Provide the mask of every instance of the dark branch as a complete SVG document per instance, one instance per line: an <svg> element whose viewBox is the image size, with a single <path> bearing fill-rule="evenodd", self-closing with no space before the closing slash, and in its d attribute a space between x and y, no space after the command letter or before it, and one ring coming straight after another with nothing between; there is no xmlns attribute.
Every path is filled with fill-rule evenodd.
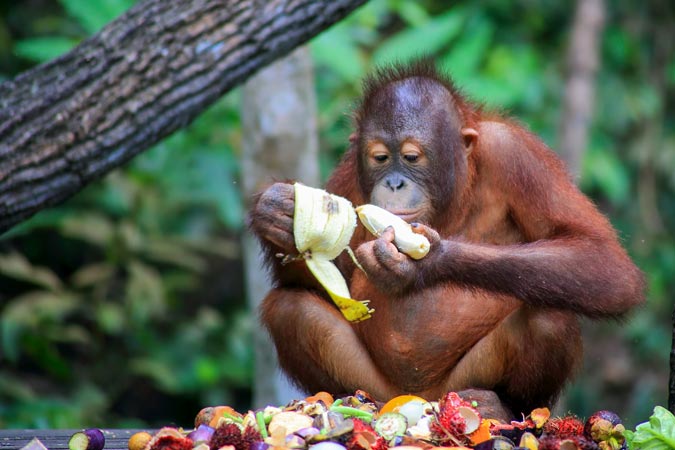
<svg viewBox="0 0 675 450"><path fill-rule="evenodd" d="M24 73L13 80L0 84L0 233L42 209L62 202L85 186L188 123L225 93L267 64L302 44L365 2L359 0L144 0L67 54Z"/></svg>

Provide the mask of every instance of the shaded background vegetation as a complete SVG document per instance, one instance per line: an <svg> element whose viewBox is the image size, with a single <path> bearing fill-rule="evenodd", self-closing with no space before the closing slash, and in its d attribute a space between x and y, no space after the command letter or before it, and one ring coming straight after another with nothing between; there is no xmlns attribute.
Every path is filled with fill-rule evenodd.
<svg viewBox="0 0 675 450"><path fill-rule="evenodd" d="M243 410L251 406L252 334L261 332L252 313L246 310L239 239L244 232L239 163L241 134L238 90L222 99L194 123L57 208L44 211L0 238L0 427L121 427L175 423L187 426L202 405L225 403ZM616 409L631 425L647 419L654 404L666 404L670 323L675 287L675 109L674 5L667 1L619 0L607 3L607 20L602 38L595 111L579 183L616 225L628 250L647 276L649 303L624 323L587 323L587 354L583 371L567 391L558 408L585 415L598 408ZM318 98L322 176L327 176L345 148L349 131L349 112L360 90L359 80L377 64L430 52L471 98L515 115L554 148L558 144L567 46L574 11L569 1L510 0L457 1L451 8L444 1L373 0L355 14L312 41ZM0 3L0 78L5 79L69 49L130 6L133 0L27 0Z"/></svg>

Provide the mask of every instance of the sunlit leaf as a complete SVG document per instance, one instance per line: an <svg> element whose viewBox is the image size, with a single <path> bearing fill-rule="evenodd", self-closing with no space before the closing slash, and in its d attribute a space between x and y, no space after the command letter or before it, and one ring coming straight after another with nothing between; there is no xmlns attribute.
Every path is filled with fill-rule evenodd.
<svg viewBox="0 0 675 450"><path fill-rule="evenodd" d="M399 1L396 1L392 6L393 10L397 12L400 17L409 25L415 27L424 25L430 18L429 14L420 2L413 2L406 0Z"/></svg>
<svg viewBox="0 0 675 450"><path fill-rule="evenodd" d="M2 320L19 324L22 326L37 326L42 320L60 321L79 307L79 303L76 297L69 294L61 294L48 291L31 291L20 296L13 298L5 307L2 313Z"/></svg>
<svg viewBox="0 0 675 450"><path fill-rule="evenodd" d="M173 371L171 367L163 362L154 358L137 358L129 362L128 369L133 374L146 376L151 379L163 389L168 392L174 392L178 390L180 386L175 371Z"/></svg>
<svg viewBox="0 0 675 450"><path fill-rule="evenodd" d="M501 93L496 91L485 96L487 101L493 104L508 108L521 104L540 104L543 94L542 78L539 74L541 66L540 57L530 47L524 46L511 47L502 45L498 45L491 48L487 56L484 73L485 79L498 86Z"/></svg>
<svg viewBox="0 0 675 450"><path fill-rule="evenodd" d="M198 251L215 255L225 258L237 258L241 256L241 250L239 242L233 239L215 237L211 239L193 240L183 240L181 244Z"/></svg>
<svg viewBox="0 0 675 450"><path fill-rule="evenodd" d="M66 294L59 294L49 291L32 291L14 298L7 303L0 317L0 336L3 352L9 360L16 361L21 351L21 334L27 330L41 332L40 327L45 323L60 322L79 306L76 298Z"/></svg>
<svg viewBox="0 0 675 450"><path fill-rule="evenodd" d="M87 0L59 0L62 5L69 15L77 19L80 24L88 33L92 34L98 31L109 22L119 16L133 5L133 0L99 0L95 1Z"/></svg>
<svg viewBox="0 0 675 450"><path fill-rule="evenodd" d="M91 335L87 329L80 325L74 324L68 324L51 329L45 334L52 342L59 343L65 343L86 345L91 342Z"/></svg>
<svg viewBox="0 0 675 450"><path fill-rule="evenodd" d="M78 44L78 40L70 38L54 36L55 37L42 37L28 38L18 41L14 47L14 52L16 56L36 62L44 62L55 58L69 51Z"/></svg>
<svg viewBox="0 0 675 450"><path fill-rule="evenodd" d="M312 54L314 61L317 66L324 65L336 73L346 82L351 83L355 83L364 76L365 70L362 56L358 48L349 35L349 28L338 25L327 32L320 35L312 41L311 46Z"/></svg>
<svg viewBox="0 0 675 450"><path fill-rule="evenodd" d="M582 182L584 186L590 183L598 187L609 200L618 205L628 197L630 185L630 178L625 167L619 159L616 154L607 149L597 148L592 148L584 154L582 165Z"/></svg>
<svg viewBox="0 0 675 450"><path fill-rule="evenodd" d="M66 236L93 244L98 246L105 247L111 242L114 236L114 227L110 220L101 214L94 212L84 212L86 213L75 214L65 219L61 226L61 232Z"/></svg>
<svg viewBox="0 0 675 450"><path fill-rule="evenodd" d="M127 268L129 275L126 286L126 300L132 317L139 322L144 322L152 317L160 315L164 312L166 308L164 292L164 288L162 284L161 277L156 268L147 265L137 260L132 260L129 264Z"/></svg>
<svg viewBox="0 0 675 450"><path fill-rule="evenodd" d="M97 307L95 313L96 322L100 328L102 330L107 333L115 335L123 332L127 323L127 319L124 311L120 304L108 301L106 301Z"/></svg>
<svg viewBox="0 0 675 450"><path fill-rule="evenodd" d="M188 247L179 241L173 240L167 237L151 238L146 240L143 244L143 255L157 262L169 264L184 268L196 272L202 272L206 267L206 263L203 258L196 254Z"/></svg>
<svg viewBox="0 0 675 450"><path fill-rule="evenodd" d="M440 61L440 66L448 70L456 81L463 83L469 80L473 76L475 76L479 65L486 55L486 51L491 44L494 28L490 22L482 18L477 20L472 21L466 27L470 29L470 33L464 33L453 45L450 51Z"/></svg>
<svg viewBox="0 0 675 450"><path fill-rule="evenodd" d="M20 401L28 402L35 397L34 387L27 384L23 381L12 374L2 371L4 372L0 372L0 396Z"/></svg>
<svg viewBox="0 0 675 450"><path fill-rule="evenodd" d="M373 55L373 62L379 65L399 61L405 61L418 56L428 54L434 54L456 37L462 29L462 25L465 19L465 10L459 7L455 7L449 11L435 17L419 27L405 29L387 40L379 47Z"/></svg>
<svg viewBox="0 0 675 450"><path fill-rule="evenodd" d="M30 263L25 256L19 253L14 252L7 254L0 254L0 273L8 277L23 281L55 291L62 288L61 279L49 269L45 267L36 266Z"/></svg>
<svg viewBox="0 0 675 450"><path fill-rule="evenodd" d="M94 263L80 267L71 277L71 281L73 285L80 288L98 285L107 281L115 274L115 267L107 262L101 262L99 263Z"/></svg>

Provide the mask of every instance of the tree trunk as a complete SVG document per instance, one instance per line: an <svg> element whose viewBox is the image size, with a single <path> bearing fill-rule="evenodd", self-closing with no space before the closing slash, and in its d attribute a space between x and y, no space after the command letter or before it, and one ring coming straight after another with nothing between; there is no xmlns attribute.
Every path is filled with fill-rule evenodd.
<svg viewBox="0 0 675 450"><path fill-rule="evenodd" d="M252 78L244 85L242 112L243 139L242 170L246 175L242 181L244 197L249 202L253 194L275 179L294 179L311 186L319 186L317 115L312 65L309 50L305 47L297 50L288 57L268 67ZM276 352L270 338L263 329L254 334L255 364L254 407L285 404L302 395L291 387L286 379L279 373ZM262 253L257 240L248 232L243 238L244 259L248 300L251 310L257 311L262 300L271 287L263 266Z"/></svg>
<svg viewBox="0 0 675 450"><path fill-rule="evenodd" d="M561 126L561 138L560 149L561 155L566 162L569 170L576 179L581 173L581 161L588 142L588 131L591 123L594 103L595 81L595 76L599 66L600 39L605 20L605 6L603 0L578 0L567 56L568 71L564 94L563 114Z"/></svg>
<svg viewBox="0 0 675 450"><path fill-rule="evenodd" d="M223 94L273 60L286 54L346 15L366 0L144 0L67 54L0 85L0 233L43 208L62 202L88 184L191 121Z"/></svg>

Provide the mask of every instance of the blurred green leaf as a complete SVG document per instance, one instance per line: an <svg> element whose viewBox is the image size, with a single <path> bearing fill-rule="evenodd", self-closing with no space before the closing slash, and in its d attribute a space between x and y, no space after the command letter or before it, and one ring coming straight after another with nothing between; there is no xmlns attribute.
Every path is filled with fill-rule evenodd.
<svg viewBox="0 0 675 450"><path fill-rule="evenodd" d="M117 303L106 301L101 304L96 308L95 315L97 325L104 331L110 334L114 335L123 333L127 324L127 319L123 308Z"/></svg>
<svg viewBox="0 0 675 450"><path fill-rule="evenodd" d="M311 41L311 47L313 59L317 66L323 65L338 74L344 82L355 83L361 79L365 73L365 69L362 56L358 48L351 38L349 28L345 25L339 24L331 29L329 32L323 33L317 38Z"/></svg>
<svg viewBox="0 0 675 450"><path fill-rule="evenodd" d="M71 283L76 287L81 288L103 284L112 278L115 273L115 267L106 262L102 262L98 263L94 263L80 267L71 277Z"/></svg>
<svg viewBox="0 0 675 450"><path fill-rule="evenodd" d="M584 154L582 165L582 178L584 187L589 184L597 186L607 198L615 204L619 204L629 196L630 178L623 165L616 154L606 149L598 148L592 148Z"/></svg>
<svg viewBox="0 0 675 450"><path fill-rule="evenodd" d="M55 36L53 37L27 38L15 43L14 52L16 56L36 62L44 62L55 58L69 51L79 43L77 39Z"/></svg>
<svg viewBox="0 0 675 450"><path fill-rule="evenodd" d="M406 0L397 0L392 2L391 3L392 10L397 12L400 17L410 26L415 27L423 26L430 18L430 15L420 2L413 2Z"/></svg>
<svg viewBox="0 0 675 450"><path fill-rule="evenodd" d="M180 385L179 380L175 373L170 366L165 361L161 361L154 358L136 358L129 362L129 369L132 373L150 378L163 390L169 392L175 392L179 391Z"/></svg>
<svg viewBox="0 0 675 450"><path fill-rule="evenodd" d="M180 242L165 236L158 238L151 238L146 240L143 245L143 253L147 258L160 263L175 265L194 272L200 272L206 269L206 263L203 258L191 251L191 249Z"/></svg>
<svg viewBox="0 0 675 450"><path fill-rule="evenodd" d="M43 337L45 334L42 327L62 321L79 307L75 297L67 294L59 294L49 291L32 291L12 299L5 307L0 316L0 322L2 345L3 352L10 361L17 361L20 353L21 339L22 334L26 331L39 332ZM38 346L44 346L44 342L34 341ZM45 353L45 359L51 358L50 354ZM59 369L59 363L55 364L55 370Z"/></svg>
<svg viewBox="0 0 675 450"><path fill-rule="evenodd" d="M87 0L58 0L62 5L69 15L77 19L80 24L88 34L92 34L98 31L109 22L119 16L133 5L133 0L99 0L95 1Z"/></svg>
<svg viewBox="0 0 675 450"><path fill-rule="evenodd" d="M3 321L19 324L24 327L31 327L36 326L45 321L57 322L61 321L78 307L78 303L77 298L69 294L59 294L48 291L32 291L12 299L5 307L1 316Z"/></svg>
<svg viewBox="0 0 675 450"><path fill-rule="evenodd" d="M153 317L161 316L165 311L166 307L164 300L164 289L161 281L161 277L157 269L135 259L130 261L127 268L129 276L126 286L125 293L128 308L132 318L138 323L144 323Z"/></svg>
<svg viewBox="0 0 675 450"><path fill-rule="evenodd" d="M405 29L382 43L373 54L373 62L378 65L400 61L405 61L418 56L436 53L444 46L450 43L460 33L466 15L464 9L460 7L454 7L453 9L437 16L420 26L415 28Z"/></svg>
<svg viewBox="0 0 675 450"><path fill-rule="evenodd" d="M461 84L468 82L474 77L481 62L485 59L486 53L492 41L494 30L494 26L489 21L481 17L471 21L465 28L471 32L466 32L455 42L450 50L444 57L440 59L440 65L450 72L454 80Z"/></svg>
<svg viewBox="0 0 675 450"><path fill-rule="evenodd" d="M77 214L73 214L64 220L61 225L61 232L65 236L84 241L97 246L105 247L114 240L114 227L111 221L102 214L92 211Z"/></svg>
<svg viewBox="0 0 675 450"><path fill-rule="evenodd" d="M55 291L60 290L62 287L61 279L49 269L45 267L34 266L29 262L25 256L19 253L14 252L7 254L0 254L0 273L6 276L23 281Z"/></svg>

